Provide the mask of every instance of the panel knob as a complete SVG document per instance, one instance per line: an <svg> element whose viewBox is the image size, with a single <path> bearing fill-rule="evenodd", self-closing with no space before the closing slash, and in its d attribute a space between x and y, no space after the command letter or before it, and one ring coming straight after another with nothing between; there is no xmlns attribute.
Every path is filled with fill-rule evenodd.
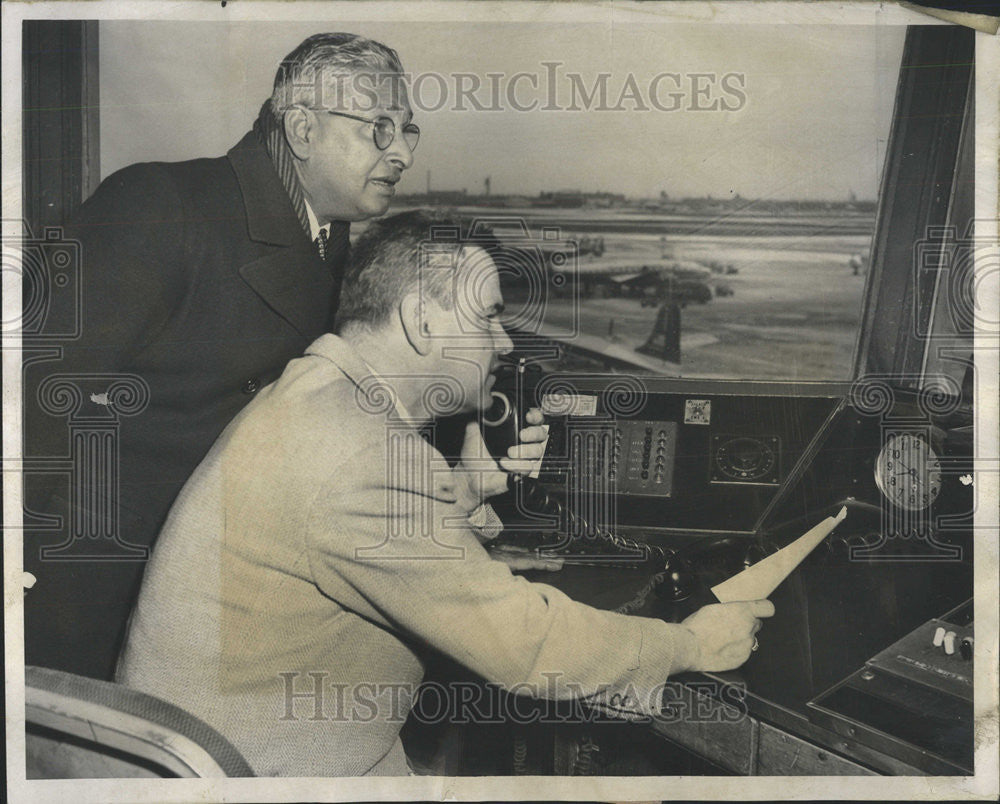
<svg viewBox="0 0 1000 804"><path fill-rule="evenodd" d="M974 649L974 641L973 637L966 637L962 639L959 648L961 657L966 661L970 661L973 659Z"/></svg>

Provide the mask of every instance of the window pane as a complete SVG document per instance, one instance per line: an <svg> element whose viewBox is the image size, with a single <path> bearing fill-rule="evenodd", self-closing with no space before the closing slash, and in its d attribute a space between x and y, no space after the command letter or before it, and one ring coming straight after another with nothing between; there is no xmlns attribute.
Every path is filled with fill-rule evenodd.
<svg viewBox="0 0 1000 804"><path fill-rule="evenodd" d="M467 218L509 216L499 238L509 246L504 287L510 327L550 336L566 348L558 367L642 371L672 376L802 380L851 378L883 163L905 33L902 26L626 26L580 25L573 39L542 26L493 25L488 53L462 52L463 71L480 75L479 106L490 106L488 72L498 73L499 107L478 111L470 99L421 117L425 135L419 171L408 172L398 189L395 207L456 206ZM536 78L519 80L517 100L532 111L512 110L503 82L518 74ZM542 266L529 278L530 251L520 224L541 254Z"/></svg>

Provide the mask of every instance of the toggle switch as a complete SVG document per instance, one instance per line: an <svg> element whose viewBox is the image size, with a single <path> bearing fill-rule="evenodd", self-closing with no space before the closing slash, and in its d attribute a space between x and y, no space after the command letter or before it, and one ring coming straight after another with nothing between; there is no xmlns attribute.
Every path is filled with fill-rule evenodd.
<svg viewBox="0 0 1000 804"><path fill-rule="evenodd" d="M938 626L934 634L932 643L934 647L941 647L943 643L946 631L945 628Z"/></svg>
<svg viewBox="0 0 1000 804"><path fill-rule="evenodd" d="M953 655L955 652L955 643L957 635L955 631L948 631L944 637L944 650L947 655Z"/></svg>

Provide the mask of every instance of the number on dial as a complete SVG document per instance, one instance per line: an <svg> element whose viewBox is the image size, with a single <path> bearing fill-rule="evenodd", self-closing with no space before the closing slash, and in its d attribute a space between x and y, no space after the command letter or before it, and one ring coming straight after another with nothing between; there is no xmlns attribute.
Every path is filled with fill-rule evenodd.
<svg viewBox="0 0 1000 804"><path fill-rule="evenodd" d="M939 460L923 434L913 432L893 435L887 440L878 457L875 468L875 480L880 491L893 504L906 510L919 510L929 507L938 496L941 486L941 469Z"/></svg>

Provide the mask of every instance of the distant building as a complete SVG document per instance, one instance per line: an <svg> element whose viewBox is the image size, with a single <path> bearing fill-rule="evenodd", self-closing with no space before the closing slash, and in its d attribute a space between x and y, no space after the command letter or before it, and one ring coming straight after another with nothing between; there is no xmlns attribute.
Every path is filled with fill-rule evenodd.
<svg viewBox="0 0 1000 804"><path fill-rule="evenodd" d="M784 218L809 217L838 213L860 221L874 215L876 207L875 201L855 200L840 201L789 199L747 199L736 193L727 198L719 199L708 195L696 197L672 198L662 191L655 197L629 199L623 193L589 192L573 189L540 192L537 196L492 193L491 183L484 182L484 192L471 194L466 190L431 190L427 192L395 196L395 206L482 206L504 208L569 208L606 209L615 208L639 210L650 213L699 216L709 215L724 216L728 222L738 221L745 216L758 219L764 217Z"/></svg>
<svg viewBox="0 0 1000 804"><path fill-rule="evenodd" d="M581 191L569 191L541 192L536 202L536 206L542 206L568 208L576 208L584 206L585 198Z"/></svg>
<svg viewBox="0 0 1000 804"><path fill-rule="evenodd" d="M623 206L627 201L625 194L616 194L607 192L585 193L584 198L585 206L593 208L607 208Z"/></svg>
<svg viewBox="0 0 1000 804"><path fill-rule="evenodd" d="M502 206L511 207L530 207L533 203L533 199L527 196L513 195L505 195L497 198L502 202Z"/></svg>
<svg viewBox="0 0 1000 804"><path fill-rule="evenodd" d="M433 190L424 194L397 195L392 202L397 206L461 206L473 203L473 197L469 196L466 189L459 190Z"/></svg>

